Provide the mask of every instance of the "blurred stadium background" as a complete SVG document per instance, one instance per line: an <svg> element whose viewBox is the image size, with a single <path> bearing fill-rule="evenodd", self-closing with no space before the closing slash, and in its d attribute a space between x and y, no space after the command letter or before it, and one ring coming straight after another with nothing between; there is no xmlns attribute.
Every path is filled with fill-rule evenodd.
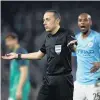
<svg viewBox="0 0 100 100"><path fill-rule="evenodd" d="M46 35L45 33L44 35L44 28L42 24L42 20L44 12L49 9L54 9L60 12L60 13L62 17L62 21L61 26L65 28L69 27L70 29L74 31L75 34L79 31L77 25L77 18L79 14L85 12L89 13L92 17L93 22L93 26L92 29L94 29L99 32L100 32L100 2L92 2L94 1L88 2L83 2L77 1L79 2L72 1L74 2L64 1L58 1L60 2L54 1L47 1L49 2L43 1L45 2L37 1L21 1L2 1L1 4L1 51L2 55L8 52L8 51L4 44L4 36L10 32L12 31L19 35L20 44L28 50L28 52L33 52L39 50L43 42ZM46 63L46 56L40 61L32 60L30 66L30 79L32 87L31 92L30 99L28 100L36 100L40 86L42 82L42 78L45 73ZM9 76L9 61L6 61L2 60L1 73L1 83L2 81L1 88L1 100L7 100L8 94ZM75 80L76 62L76 57L72 57L72 63L74 80Z"/></svg>

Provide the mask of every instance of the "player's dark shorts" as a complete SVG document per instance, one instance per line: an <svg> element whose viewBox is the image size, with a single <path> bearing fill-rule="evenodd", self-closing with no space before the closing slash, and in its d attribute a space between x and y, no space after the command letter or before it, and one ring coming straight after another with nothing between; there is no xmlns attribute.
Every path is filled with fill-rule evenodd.
<svg viewBox="0 0 100 100"><path fill-rule="evenodd" d="M73 79L72 75L58 75L56 76L48 76L44 77L43 83L40 89L37 100L73 100Z"/></svg>

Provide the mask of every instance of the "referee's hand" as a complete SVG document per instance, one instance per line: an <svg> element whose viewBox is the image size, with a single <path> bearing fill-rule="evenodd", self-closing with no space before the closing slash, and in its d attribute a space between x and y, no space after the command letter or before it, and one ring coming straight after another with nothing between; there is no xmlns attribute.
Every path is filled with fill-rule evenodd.
<svg viewBox="0 0 100 100"><path fill-rule="evenodd" d="M14 53L8 53L10 54L5 54L5 56L2 56L2 59L6 59L9 60L16 58L18 58L18 54Z"/></svg>
<svg viewBox="0 0 100 100"><path fill-rule="evenodd" d="M70 41L67 45L67 46L74 45L77 43L77 40L74 40Z"/></svg>
<svg viewBox="0 0 100 100"><path fill-rule="evenodd" d="M93 67L92 67L90 72L93 73L97 71L99 68L100 70L100 62L95 62L90 64L93 64Z"/></svg>

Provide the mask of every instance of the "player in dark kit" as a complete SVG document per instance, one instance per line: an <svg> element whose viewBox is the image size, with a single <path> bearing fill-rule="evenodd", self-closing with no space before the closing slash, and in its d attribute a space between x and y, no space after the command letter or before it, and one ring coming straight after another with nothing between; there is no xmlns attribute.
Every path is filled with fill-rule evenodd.
<svg viewBox="0 0 100 100"><path fill-rule="evenodd" d="M14 59L10 61L10 68L9 83L9 96L8 100L29 100L29 96L30 90L31 86L30 88L29 75L29 67L28 69L29 65L29 61L25 59ZM12 32L10 32L10 33L6 35L5 40L5 44L7 48L11 51L15 52L16 53L22 53L26 54L27 52L27 50L26 50L22 47L21 46L19 43L18 38L18 36Z"/></svg>
<svg viewBox="0 0 100 100"><path fill-rule="evenodd" d="M19 54L13 53L7 54L10 56L5 56L2 58L7 59L12 59L16 58L21 59L41 59L46 53L47 55L47 67L46 74L43 79L43 83L40 89L38 97L38 100L73 100L73 78L71 74L72 69L71 68L71 47L67 47L67 44L74 39L72 37L71 35L73 35L71 31L68 29L66 30L60 27L60 23L61 19L60 15L57 11L53 10L49 10L47 11L46 11L43 18L43 22L45 29L48 34L44 42L44 43L38 52L31 53L27 54Z"/></svg>

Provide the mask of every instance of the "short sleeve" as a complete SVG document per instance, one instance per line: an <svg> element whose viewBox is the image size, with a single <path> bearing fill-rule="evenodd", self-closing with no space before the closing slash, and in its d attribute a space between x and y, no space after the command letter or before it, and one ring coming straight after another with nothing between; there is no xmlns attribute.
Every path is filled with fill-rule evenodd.
<svg viewBox="0 0 100 100"><path fill-rule="evenodd" d="M41 45L40 51L44 53L45 55L46 53L45 40L42 46Z"/></svg>
<svg viewBox="0 0 100 100"><path fill-rule="evenodd" d="M19 65L19 67L23 66L27 66L28 68L29 64L29 60L25 59L18 59L17 61ZM27 52L25 49L21 48L18 50L17 49L17 53L26 54Z"/></svg>

